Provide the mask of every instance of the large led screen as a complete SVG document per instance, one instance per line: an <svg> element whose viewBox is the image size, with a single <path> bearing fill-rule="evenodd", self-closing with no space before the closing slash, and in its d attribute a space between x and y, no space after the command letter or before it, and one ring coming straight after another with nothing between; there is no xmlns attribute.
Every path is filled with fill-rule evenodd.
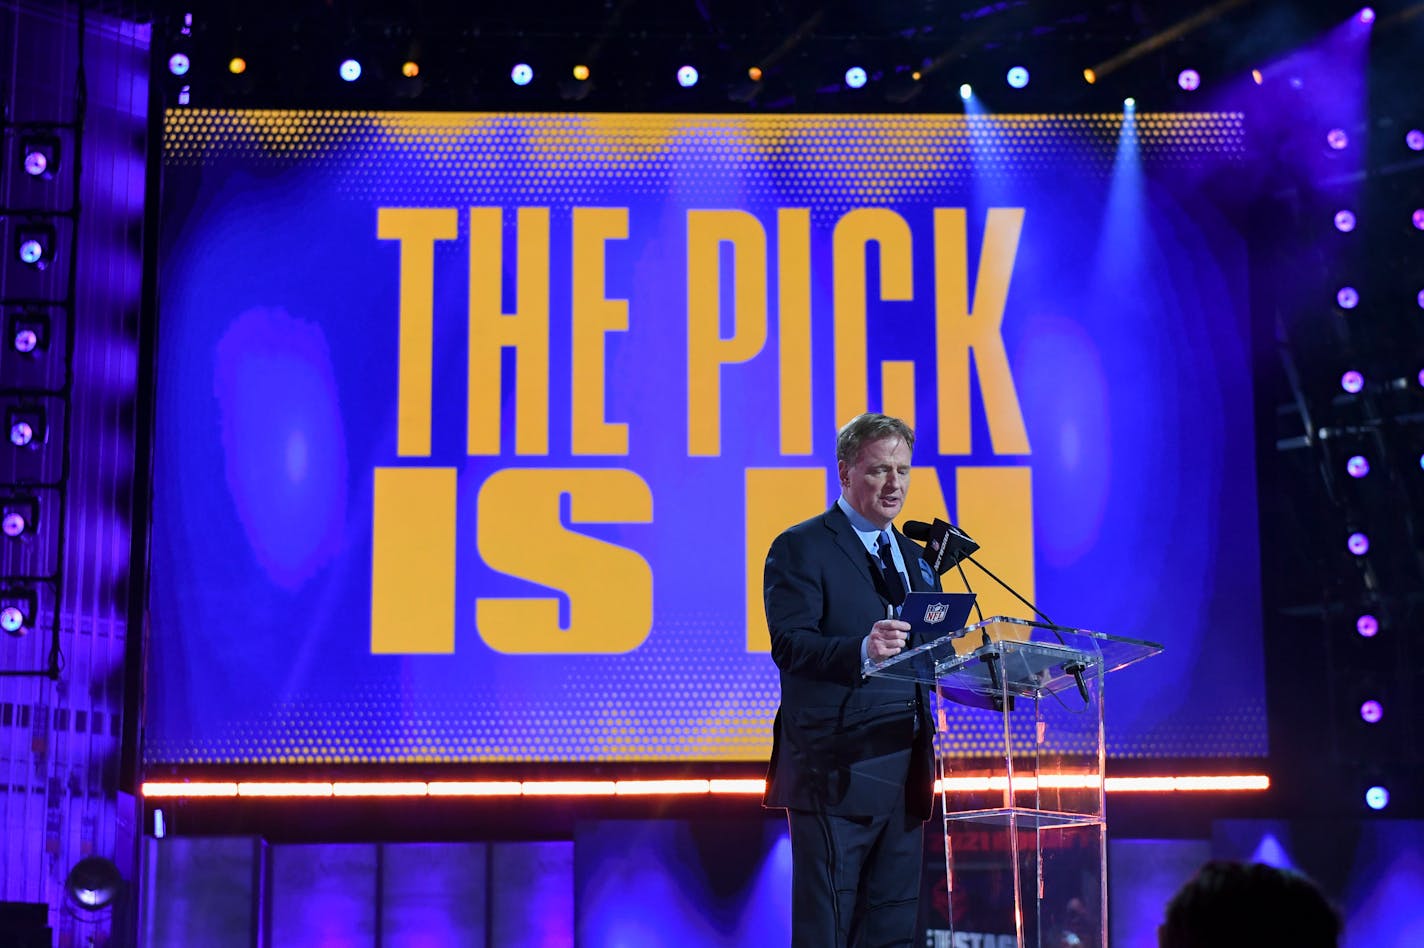
<svg viewBox="0 0 1424 948"><path fill-rule="evenodd" d="M918 431L907 519L951 518L982 545L977 558L1061 624L1163 642L1166 652L1109 680L1109 752L1121 756L1264 755L1265 740L1244 245L1204 185L1244 158L1239 114L1105 115L731 116L182 110L165 115L145 761L150 765L765 760L779 691L760 603L761 564L772 537L833 501L836 427L867 408L904 416ZM1026 611L970 567L986 614ZM986 739L967 724L954 740Z"/></svg>

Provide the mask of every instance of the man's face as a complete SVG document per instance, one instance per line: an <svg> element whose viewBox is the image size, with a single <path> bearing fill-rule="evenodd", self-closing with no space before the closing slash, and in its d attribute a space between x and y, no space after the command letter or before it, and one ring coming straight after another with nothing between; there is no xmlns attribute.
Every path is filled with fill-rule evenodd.
<svg viewBox="0 0 1424 948"><path fill-rule="evenodd" d="M838 463L838 469L843 493L850 506L882 530L900 513L908 490L911 467L911 451L899 436L891 436L864 443L854 464Z"/></svg>

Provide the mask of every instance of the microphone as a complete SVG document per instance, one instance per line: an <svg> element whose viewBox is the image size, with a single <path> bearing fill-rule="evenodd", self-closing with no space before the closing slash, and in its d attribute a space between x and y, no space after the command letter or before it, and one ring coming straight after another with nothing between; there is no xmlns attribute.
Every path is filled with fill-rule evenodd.
<svg viewBox="0 0 1424 948"><path fill-rule="evenodd" d="M938 575L942 575L981 547L958 527L937 518L932 525L917 521L906 521L900 530L907 538L926 544L925 559Z"/></svg>
<svg viewBox="0 0 1424 948"><path fill-rule="evenodd" d="M1052 620L1005 582L973 558L972 554L980 549L980 545L956 526L937 518L932 525L917 521L906 521L900 531L908 538L926 545L924 558L939 576L967 559L1036 614L1041 619L1051 626L1055 625ZM1084 703L1089 702L1089 693L1084 673L1088 669L1082 662L1068 662L1063 667L1065 672L1071 676ZM999 688L997 670L991 661L989 669L992 687ZM1055 629L1053 635L1062 643L1062 637ZM987 630L984 631L985 644L989 644Z"/></svg>

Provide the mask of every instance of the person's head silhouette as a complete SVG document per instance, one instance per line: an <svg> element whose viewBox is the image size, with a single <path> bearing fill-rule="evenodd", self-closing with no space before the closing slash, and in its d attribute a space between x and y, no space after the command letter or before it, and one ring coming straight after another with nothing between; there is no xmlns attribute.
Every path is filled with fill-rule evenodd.
<svg viewBox="0 0 1424 948"><path fill-rule="evenodd" d="M1167 906L1165 919L1158 931L1160 948L1244 948L1248 946L1289 945L1293 948L1337 948L1342 919L1317 885L1301 873L1261 864L1211 860L1177 891Z"/></svg>

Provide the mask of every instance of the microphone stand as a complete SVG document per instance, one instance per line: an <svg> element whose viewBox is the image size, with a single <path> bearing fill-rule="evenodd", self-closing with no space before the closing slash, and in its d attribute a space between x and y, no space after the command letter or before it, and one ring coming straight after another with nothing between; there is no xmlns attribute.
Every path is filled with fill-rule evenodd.
<svg viewBox="0 0 1424 948"><path fill-rule="evenodd" d="M991 686L994 691L992 698L994 710L1001 712L1014 710L1014 696L1010 695L1005 696L998 664L1001 658L999 654L991 650L982 654L979 659L986 665ZM967 590L973 591L962 567L962 557L958 557L954 563ZM992 643L987 629L981 629L982 645L988 646ZM980 622L983 622L983 615L976 598L974 605L975 612Z"/></svg>
<svg viewBox="0 0 1424 948"><path fill-rule="evenodd" d="M962 560L967 559L1051 627L1054 636L1063 646L1067 644L1050 618L993 572L973 558L972 553L980 548L976 542L956 526L936 518L933 525L909 520L903 526L904 534L913 540L926 542L927 561L940 576L953 567L958 569L967 590L972 590L962 567ZM1089 702L1089 693L1083 673L1088 666L1078 661L1064 662L1063 670L1072 676L1085 705ZM981 659L989 665L990 685L1001 690L1001 680L997 666L998 654L985 654ZM1000 695L995 697L995 707L1000 711L1005 703ZM983 645L990 644L987 628L983 633ZM976 600L975 608L981 622L983 617Z"/></svg>
<svg viewBox="0 0 1424 948"><path fill-rule="evenodd" d="M1054 635L1061 644L1067 645L1056 628L1056 623L1003 580L973 558L972 554L965 553L962 559L967 559L1051 627ZM1089 701L1089 694L1084 675L1087 667L1083 662L1071 661L1063 665L1064 671L1072 676L1081 697L1085 704ZM964 574L959 560L956 564L963 579ZM986 629L984 635L985 644L988 644L988 634ZM991 665L991 677L997 677L994 673ZM967 577L964 584L969 588Z"/></svg>

